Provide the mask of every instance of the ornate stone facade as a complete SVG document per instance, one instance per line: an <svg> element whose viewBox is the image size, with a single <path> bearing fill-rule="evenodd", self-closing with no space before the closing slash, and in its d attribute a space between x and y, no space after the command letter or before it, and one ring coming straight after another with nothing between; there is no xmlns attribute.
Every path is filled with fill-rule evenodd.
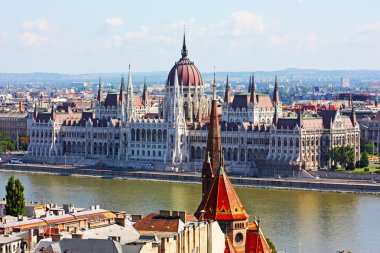
<svg viewBox="0 0 380 253"><path fill-rule="evenodd" d="M135 94L133 90L132 75L129 69L127 88L122 77L119 93L108 93L104 99L100 80L95 111L75 112L68 107L58 106L46 111L36 110L28 119L28 132L31 140L29 148L29 158L54 162L67 156L74 161L86 159L125 167L162 169L167 167L180 165L184 169L193 171L201 168L205 158L211 106L204 92L204 85L200 74L194 63L188 59L186 45L184 40L181 59L174 65L168 76L165 97L160 103L158 114L150 113L146 86L141 96ZM291 175L297 173L302 169L309 170L316 170L328 165L326 154L329 148L339 145L352 145L355 150L355 160L359 159L360 145L359 130L354 111L351 116L344 116L337 110L323 110L316 112L300 112L296 117L283 117L281 101L276 78L272 100L268 94L257 94L253 76L250 80L248 92L233 95L228 80L226 88L225 101L214 105L217 113L221 118L220 123L222 147L225 157L227 168L233 168L234 172L250 175Z"/></svg>

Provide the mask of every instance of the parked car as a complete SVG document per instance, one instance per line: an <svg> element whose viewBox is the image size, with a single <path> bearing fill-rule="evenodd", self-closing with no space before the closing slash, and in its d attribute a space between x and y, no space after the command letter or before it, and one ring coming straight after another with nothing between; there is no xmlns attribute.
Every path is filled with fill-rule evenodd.
<svg viewBox="0 0 380 253"><path fill-rule="evenodd" d="M16 158L12 158L10 161L11 164L22 164L23 163L20 159Z"/></svg>

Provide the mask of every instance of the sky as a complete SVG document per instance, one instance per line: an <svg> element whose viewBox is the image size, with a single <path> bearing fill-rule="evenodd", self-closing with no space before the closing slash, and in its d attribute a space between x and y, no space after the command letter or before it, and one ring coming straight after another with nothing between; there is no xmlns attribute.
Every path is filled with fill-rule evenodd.
<svg viewBox="0 0 380 253"><path fill-rule="evenodd" d="M189 57L197 65L201 72L211 72L215 66L217 71L255 71L264 70L273 71L288 68L345 69L380 69L380 1L374 0L215 0L174 1L170 0L152 1L142 0L110 0L106 1L90 0L67 0L63 1L29 0L1 1L0 21L0 72L8 73L50 72L71 74L82 73L127 73L129 63L135 72L168 71L179 58L185 26Z"/></svg>

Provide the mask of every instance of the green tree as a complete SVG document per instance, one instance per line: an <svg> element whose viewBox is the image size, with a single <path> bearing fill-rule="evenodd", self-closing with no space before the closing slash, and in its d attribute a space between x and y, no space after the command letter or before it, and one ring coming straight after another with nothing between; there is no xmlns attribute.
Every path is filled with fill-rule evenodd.
<svg viewBox="0 0 380 253"><path fill-rule="evenodd" d="M328 152L328 156L332 163L332 168L334 169L336 168L338 163L345 169L347 168L348 164L350 164L350 169L354 163L355 156L354 154L354 150L351 146L347 146L343 145L344 146L339 146L331 148Z"/></svg>
<svg viewBox="0 0 380 253"><path fill-rule="evenodd" d="M365 138L361 138L360 141L360 151L363 152L371 153L373 152L375 148L374 143L369 140Z"/></svg>
<svg viewBox="0 0 380 253"><path fill-rule="evenodd" d="M266 237L266 242L267 240L268 245L270 248L272 253L277 253L277 251L274 244L270 239L269 237Z"/></svg>
<svg viewBox="0 0 380 253"><path fill-rule="evenodd" d="M24 187L20 181L20 180L11 176L9 179L7 184L5 188L6 188L6 211L7 215L17 216L19 215L23 215L24 213L25 204L24 191Z"/></svg>
<svg viewBox="0 0 380 253"><path fill-rule="evenodd" d="M361 153L360 162L360 167L367 167L369 164L368 155L366 151L365 151Z"/></svg>

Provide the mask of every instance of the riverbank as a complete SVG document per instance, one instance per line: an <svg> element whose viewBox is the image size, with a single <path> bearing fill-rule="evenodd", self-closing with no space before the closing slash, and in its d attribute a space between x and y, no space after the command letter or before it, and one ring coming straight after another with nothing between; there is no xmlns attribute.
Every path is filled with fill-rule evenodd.
<svg viewBox="0 0 380 253"><path fill-rule="evenodd" d="M100 168L78 167L73 167L54 165L26 164L4 164L0 166L0 171L7 172L32 173L37 174L47 174L69 176L107 178L113 179L136 180L157 181L183 183L197 184L201 183L201 177L200 173L179 173L169 172L147 171L123 170L116 168ZM286 178L282 179L266 178L258 178L229 176L231 181L234 185L245 187L267 188L282 189L300 190L317 191L339 192L354 193L367 193L380 195L380 184L378 184L362 181L331 179L308 179Z"/></svg>

